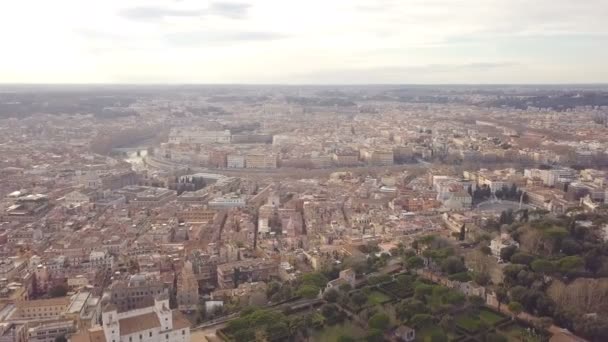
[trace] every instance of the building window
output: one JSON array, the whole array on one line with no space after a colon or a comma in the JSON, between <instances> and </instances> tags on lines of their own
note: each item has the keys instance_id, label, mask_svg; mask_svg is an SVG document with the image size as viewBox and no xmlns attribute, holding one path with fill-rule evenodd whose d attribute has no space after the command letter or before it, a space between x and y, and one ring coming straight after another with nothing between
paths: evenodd
<instances>
[{"instance_id":1,"label":"building window","mask_svg":"<svg viewBox=\"0 0 608 342\"><path fill-rule=\"evenodd\" d=\"M169 334L166 334L166 338L168 341L169 337Z\"/></svg>"},{"instance_id":2,"label":"building window","mask_svg":"<svg viewBox=\"0 0 608 342\"><path fill-rule=\"evenodd\" d=\"M141 333L139 336L140 341L142 338L143 340L143 336Z\"/></svg>"},{"instance_id":3,"label":"building window","mask_svg":"<svg viewBox=\"0 0 608 342\"><path fill-rule=\"evenodd\" d=\"M182 335L185 335L185 330L182 330Z\"/></svg>"},{"instance_id":4,"label":"building window","mask_svg":"<svg viewBox=\"0 0 608 342\"><path fill-rule=\"evenodd\" d=\"M132 337L129 337L129 342L132 342Z\"/></svg>"},{"instance_id":5,"label":"building window","mask_svg":"<svg viewBox=\"0 0 608 342\"><path fill-rule=\"evenodd\" d=\"M149 332L149 337L152 337L152 332Z\"/></svg>"}]
</instances>

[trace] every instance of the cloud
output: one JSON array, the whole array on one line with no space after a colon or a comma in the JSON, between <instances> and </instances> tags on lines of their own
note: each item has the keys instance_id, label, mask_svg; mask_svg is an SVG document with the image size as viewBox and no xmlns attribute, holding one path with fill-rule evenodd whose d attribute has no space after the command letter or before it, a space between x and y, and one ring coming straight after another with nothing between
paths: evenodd
<instances>
[{"instance_id":1,"label":"cloud","mask_svg":"<svg viewBox=\"0 0 608 342\"><path fill-rule=\"evenodd\" d=\"M168 42L173 45L184 46L197 46L211 43L215 44L241 42L262 41L269 41L287 38L289 36L282 34L273 32L253 31L197 31L193 32L185 32L168 34L165 37Z\"/></svg>"},{"instance_id":2,"label":"cloud","mask_svg":"<svg viewBox=\"0 0 608 342\"><path fill-rule=\"evenodd\" d=\"M119 15L130 20L158 20L170 17L200 17L210 15L234 19L241 19L246 17L251 5L246 3L232 2L213 2L205 9L200 8L196 9L186 9L167 7L145 6L126 8L119 12Z\"/></svg>"},{"instance_id":3,"label":"cloud","mask_svg":"<svg viewBox=\"0 0 608 342\"><path fill-rule=\"evenodd\" d=\"M133 7L126 9L122 10L119 14L124 17L128 19L135 20L153 20L162 19L166 17L197 17L202 15L204 11L198 10L181 10L158 7Z\"/></svg>"},{"instance_id":4,"label":"cloud","mask_svg":"<svg viewBox=\"0 0 608 342\"><path fill-rule=\"evenodd\" d=\"M212 14L234 19L238 19L243 18L247 15L249 8L250 10L251 5L246 3L226 2L212 2L209 8L208 12Z\"/></svg>"}]
</instances>

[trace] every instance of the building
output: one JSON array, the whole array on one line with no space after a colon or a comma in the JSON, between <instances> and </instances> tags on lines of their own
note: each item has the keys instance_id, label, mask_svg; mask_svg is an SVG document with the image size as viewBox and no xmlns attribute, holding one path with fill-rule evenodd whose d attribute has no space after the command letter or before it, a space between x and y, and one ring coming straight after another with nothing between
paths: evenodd
<instances>
[{"instance_id":1,"label":"building","mask_svg":"<svg viewBox=\"0 0 608 342\"><path fill-rule=\"evenodd\" d=\"M332 289L336 289L343 285L348 284L351 288L355 288L356 280L356 272L352 269L349 268L341 271L340 270L339 277L335 279L328 282L325 290Z\"/></svg>"},{"instance_id":2,"label":"building","mask_svg":"<svg viewBox=\"0 0 608 342\"><path fill-rule=\"evenodd\" d=\"M359 164L359 153L354 150L341 150L333 153L332 156L333 162L338 166L354 166Z\"/></svg>"},{"instance_id":3,"label":"building","mask_svg":"<svg viewBox=\"0 0 608 342\"><path fill-rule=\"evenodd\" d=\"M198 283L193 271L193 267L191 261L186 261L178 278L177 283L177 288L176 297L179 311L195 311L199 302L199 288Z\"/></svg>"},{"instance_id":4,"label":"building","mask_svg":"<svg viewBox=\"0 0 608 342\"><path fill-rule=\"evenodd\" d=\"M491 240L490 244L490 248L493 256L494 256L499 259L501 258L500 253L502 249L510 246L514 246L519 247L519 244L511 238L509 234L504 233Z\"/></svg>"},{"instance_id":5,"label":"building","mask_svg":"<svg viewBox=\"0 0 608 342\"><path fill-rule=\"evenodd\" d=\"M245 157L245 168L253 168L272 169L277 168L277 156L274 154L259 154L247 154Z\"/></svg>"},{"instance_id":6,"label":"building","mask_svg":"<svg viewBox=\"0 0 608 342\"><path fill-rule=\"evenodd\" d=\"M239 208L246 207L246 202L245 198L238 196L227 196L225 197L219 197L215 198L208 202L209 208L214 209Z\"/></svg>"},{"instance_id":7,"label":"building","mask_svg":"<svg viewBox=\"0 0 608 342\"><path fill-rule=\"evenodd\" d=\"M380 166L389 165L393 165L394 161L394 154L393 150L375 150L371 152L370 163L373 165L382 165Z\"/></svg>"},{"instance_id":8,"label":"building","mask_svg":"<svg viewBox=\"0 0 608 342\"><path fill-rule=\"evenodd\" d=\"M19 324L8 322L2 322L0 325L0 342L21 342L26 341L26 330L24 324Z\"/></svg>"},{"instance_id":9,"label":"building","mask_svg":"<svg viewBox=\"0 0 608 342\"><path fill-rule=\"evenodd\" d=\"M143 191L138 192L130 202L131 206L140 208L143 207L152 208L161 206L177 198L175 191L167 189L157 188L149 188Z\"/></svg>"},{"instance_id":10,"label":"building","mask_svg":"<svg viewBox=\"0 0 608 342\"><path fill-rule=\"evenodd\" d=\"M115 172L101 176L101 185L103 189L115 190L128 186L137 184L138 180L137 173L130 170L125 171Z\"/></svg>"},{"instance_id":11,"label":"building","mask_svg":"<svg viewBox=\"0 0 608 342\"><path fill-rule=\"evenodd\" d=\"M58 337L69 335L76 331L75 321L67 319L69 320L63 320L45 321L33 323L29 323L27 331L28 342L55 342Z\"/></svg>"},{"instance_id":12,"label":"building","mask_svg":"<svg viewBox=\"0 0 608 342\"><path fill-rule=\"evenodd\" d=\"M278 277L278 268L279 264L275 261L271 260L258 259L239 261L222 264L217 266L217 282L219 288L224 289L236 288L240 284L244 282L249 282L266 281L273 277Z\"/></svg>"},{"instance_id":13,"label":"building","mask_svg":"<svg viewBox=\"0 0 608 342\"><path fill-rule=\"evenodd\" d=\"M229 168L245 168L245 157L242 155L232 154L228 154L227 156L226 167Z\"/></svg>"},{"instance_id":14,"label":"building","mask_svg":"<svg viewBox=\"0 0 608 342\"><path fill-rule=\"evenodd\" d=\"M65 313L71 301L69 297L58 297L60 298L43 299L24 301L20 301L16 303L17 313L18 317L26 319L36 319L40 320L45 319L51 319L58 318Z\"/></svg>"},{"instance_id":15,"label":"building","mask_svg":"<svg viewBox=\"0 0 608 342\"><path fill-rule=\"evenodd\" d=\"M154 305L134 310L123 312L119 312L115 306L110 304L105 307L102 314L102 326L97 326L81 331L70 338L70 342L137 342L141 341L150 342L190 342L190 322L178 311L169 310L169 301L168 296L164 295L154 299Z\"/></svg>"},{"instance_id":16,"label":"building","mask_svg":"<svg viewBox=\"0 0 608 342\"><path fill-rule=\"evenodd\" d=\"M215 143L228 144L231 140L231 134L229 130L210 130L200 127L176 127L171 129L169 136L169 143L178 144L208 144Z\"/></svg>"},{"instance_id":17,"label":"building","mask_svg":"<svg viewBox=\"0 0 608 342\"><path fill-rule=\"evenodd\" d=\"M177 212L177 217L180 222L195 223L207 223L212 222L215 216L216 211L202 206L196 207L191 207Z\"/></svg>"},{"instance_id":18,"label":"building","mask_svg":"<svg viewBox=\"0 0 608 342\"><path fill-rule=\"evenodd\" d=\"M7 209L3 219L7 221L28 222L32 222L37 220L46 214L50 209L48 196L40 194L36 194L34 195L28 195L17 198L14 204Z\"/></svg>"},{"instance_id":19,"label":"building","mask_svg":"<svg viewBox=\"0 0 608 342\"><path fill-rule=\"evenodd\" d=\"M110 286L110 302L115 305L118 310L122 312L123 311L131 310L148 306L152 304L154 300L154 297L164 293L168 293L168 290L163 283L152 274L138 274L130 276L129 281L117 281Z\"/></svg>"},{"instance_id":20,"label":"building","mask_svg":"<svg viewBox=\"0 0 608 342\"><path fill-rule=\"evenodd\" d=\"M114 257L105 251L92 251L89 255L88 267L94 269L112 269L114 262Z\"/></svg>"}]
</instances>

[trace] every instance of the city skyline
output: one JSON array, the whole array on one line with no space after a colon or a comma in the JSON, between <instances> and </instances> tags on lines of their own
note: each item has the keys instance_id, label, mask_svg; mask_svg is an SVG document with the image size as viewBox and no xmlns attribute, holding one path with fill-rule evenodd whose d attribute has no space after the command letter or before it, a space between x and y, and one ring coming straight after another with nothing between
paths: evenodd
<instances>
[{"instance_id":1,"label":"city skyline","mask_svg":"<svg viewBox=\"0 0 608 342\"><path fill-rule=\"evenodd\" d=\"M550 84L603 83L608 80L608 69L603 61L608 59L608 24L603 20L608 14L608 4L598 1L577 2L573 1L489 1L479 4L473 1L350 1L290 3L269 0L228 2L224 1L109 1L91 3L65 0L50 3L32 0L4 4L0 20L3 40L8 47L0 59L0 77L4 83L41 83L204 84L226 83L263 84Z\"/></svg>"}]
</instances>

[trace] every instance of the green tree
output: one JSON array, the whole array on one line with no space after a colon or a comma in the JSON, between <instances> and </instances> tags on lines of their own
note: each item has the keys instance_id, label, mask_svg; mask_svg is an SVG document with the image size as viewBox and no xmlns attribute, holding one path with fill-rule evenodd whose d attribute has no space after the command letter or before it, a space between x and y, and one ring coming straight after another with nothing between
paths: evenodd
<instances>
[{"instance_id":1,"label":"green tree","mask_svg":"<svg viewBox=\"0 0 608 342\"><path fill-rule=\"evenodd\" d=\"M410 269L414 269L414 270L422 268L424 265L424 260L421 258L417 256L413 256L409 258L407 258L405 263L407 268Z\"/></svg>"},{"instance_id":2,"label":"green tree","mask_svg":"<svg viewBox=\"0 0 608 342\"><path fill-rule=\"evenodd\" d=\"M508 293L505 287L500 286L502 287L497 288L495 292L496 298L498 302L498 309L500 312L500 307L502 303L506 303L508 299Z\"/></svg>"},{"instance_id":3,"label":"green tree","mask_svg":"<svg viewBox=\"0 0 608 342\"><path fill-rule=\"evenodd\" d=\"M417 328L422 328L428 326L433 323L433 316L428 314L417 314L413 315L409 321L409 322Z\"/></svg>"},{"instance_id":4,"label":"green tree","mask_svg":"<svg viewBox=\"0 0 608 342\"><path fill-rule=\"evenodd\" d=\"M320 290L317 286L311 285L301 285L296 292L297 295L302 297L311 299L317 297L320 291Z\"/></svg>"},{"instance_id":5,"label":"green tree","mask_svg":"<svg viewBox=\"0 0 608 342\"><path fill-rule=\"evenodd\" d=\"M303 275L301 279L301 284L306 285L312 285L318 287L316 288L321 288L325 287L328 281L328 280L322 273L318 272L314 272L312 273L308 273Z\"/></svg>"},{"instance_id":6,"label":"green tree","mask_svg":"<svg viewBox=\"0 0 608 342\"><path fill-rule=\"evenodd\" d=\"M382 313L376 313L370 318L368 322L369 326L373 329L378 329L384 331L388 328L390 324L390 320L388 316L386 314Z\"/></svg>"},{"instance_id":7,"label":"green tree","mask_svg":"<svg viewBox=\"0 0 608 342\"><path fill-rule=\"evenodd\" d=\"M359 308L363 306L367 301L367 296L361 292L360 291L355 293L351 296L351 300L354 305Z\"/></svg>"},{"instance_id":8,"label":"green tree","mask_svg":"<svg viewBox=\"0 0 608 342\"><path fill-rule=\"evenodd\" d=\"M482 297L478 296L472 296L468 298L469 302L472 306L473 308L478 309L484 305L485 303L485 301Z\"/></svg>"},{"instance_id":9,"label":"green tree","mask_svg":"<svg viewBox=\"0 0 608 342\"><path fill-rule=\"evenodd\" d=\"M427 313L428 309L426 305L421 301L413 298L409 298L404 300L403 300L395 305L395 309L397 317L402 320L408 320L416 314Z\"/></svg>"},{"instance_id":10,"label":"green tree","mask_svg":"<svg viewBox=\"0 0 608 342\"><path fill-rule=\"evenodd\" d=\"M523 311L523 307L519 302L513 301L508 304L508 307L512 314L512 318L514 319L516 317Z\"/></svg>"},{"instance_id":11,"label":"green tree","mask_svg":"<svg viewBox=\"0 0 608 342\"><path fill-rule=\"evenodd\" d=\"M335 289L329 289L324 292L323 297L325 300L331 303L335 303L338 299L340 295Z\"/></svg>"},{"instance_id":12,"label":"green tree","mask_svg":"<svg viewBox=\"0 0 608 342\"><path fill-rule=\"evenodd\" d=\"M380 342L384 341L383 332L382 330L376 329L370 329L367 334L365 338L367 342Z\"/></svg>"},{"instance_id":13,"label":"green tree","mask_svg":"<svg viewBox=\"0 0 608 342\"><path fill-rule=\"evenodd\" d=\"M351 291L352 290L352 286L348 283L343 283L345 284L341 284L339 287L340 292L345 293L347 293Z\"/></svg>"},{"instance_id":14,"label":"green tree","mask_svg":"<svg viewBox=\"0 0 608 342\"><path fill-rule=\"evenodd\" d=\"M553 273L555 269L554 263L550 261L545 259L535 259L530 265L532 269L533 270L538 273L545 275Z\"/></svg>"},{"instance_id":15,"label":"green tree","mask_svg":"<svg viewBox=\"0 0 608 342\"><path fill-rule=\"evenodd\" d=\"M517 264L519 264L530 265L533 260L535 259L533 255L526 253L520 252L516 252L511 256L510 261L511 262Z\"/></svg>"},{"instance_id":16,"label":"green tree","mask_svg":"<svg viewBox=\"0 0 608 342\"><path fill-rule=\"evenodd\" d=\"M442 331L439 331L435 330L431 332L430 337L430 341L433 342L448 342L449 340L447 335Z\"/></svg>"},{"instance_id":17,"label":"green tree","mask_svg":"<svg viewBox=\"0 0 608 342\"><path fill-rule=\"evenodd\" d=\"M340 311L336 305L334 304L326 304L321 307L321 314L324 316L328 323L332 325L336 323L341 320L342 315Z\"/></svg>"},{"instance_id":18,"label":"green tree","mask_svg":"<svg viewBox=\"0 0 608 342\"><path fill-rule=\"evenodd\" d=\"M558 261L558 267L560 271L561 272L566 273L572 271L577 270L583 267L584 267L584 261L581 257L577 256L568 256L563 258Z\"/></svg>"},{"instance_id":19,"label":"green tree","mask_svg":"<svg viewBox=\"0 0 608 342\"><path fill-rule=\"evenodd\" d=\"M478 284L484 286L489 284L491 279L489 274L486 272L479 272L474 274L473 280Z\"/></svg>"},{"instance_id":20,"label":"green tree","mask_svg":"<svg viewBox=\"0 0 608 342\"><path fill-rule=\"evenodd\" d=\"M500 258L504 261L510 261L512 256L514 255L517 250L517 246L513 245L502 248L500 251Z\"/></svg>"},{"instance_id":21,"label":"green tree","mask_svg":"<svg viewBox=\"0 0 608 342\"><path fill-rule=\"evenodd\" d=\"M337 342L354 342L356 341L353 337L346 335L342 335L338 337Z\"/></svg>"},{"instance_id":22,"label":"green tree","mask_svg":"<svg viewBox=\"0 0 608 342\"><path fill-rule=\"evenodd\" d=\"M453 274L463 272L467 271L466 270L466 268L464 264L460 258L455 256L449 256L441 263L442 270L448 274Z\"/></svg>"}]
</instances>

